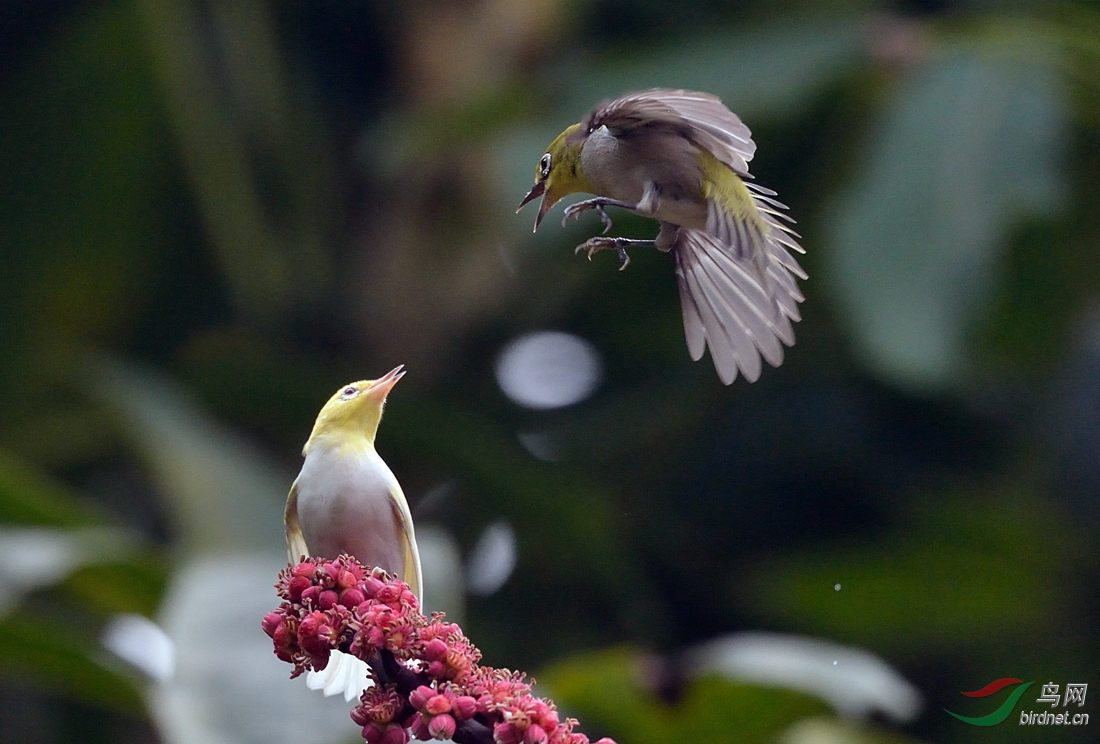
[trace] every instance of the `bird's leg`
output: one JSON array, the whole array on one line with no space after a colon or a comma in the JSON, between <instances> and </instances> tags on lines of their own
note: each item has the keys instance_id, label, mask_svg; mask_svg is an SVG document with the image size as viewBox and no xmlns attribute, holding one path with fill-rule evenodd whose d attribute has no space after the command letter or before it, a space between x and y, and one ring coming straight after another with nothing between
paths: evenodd
<instances>
[{"instance_id":1,"label":"bird's leg","mask_svg":"<svg viewBox=\"0 0 1100 744\"><path fill-rule=\"evenodd\" d=\"M597 210L604 225L603 235L609 232L612 226L612 221L606 213L605 208L611 206L634 210L637 205L632 204L618 200L602 197L598 197L580 202L566 207L562 221L563 227L570 218L575 218L584 211L593 209Z\"/></svg>"},{"instance_id":2,"label":"bird's leg","mask_svg":"<svg viewBox=\"0 0 1100 744\"><path fill-rule=\"evenodd\" d=\"M592 237L584 243L576 247L575 254L586 250L589 260L596 253L602 250L615 250L620 260L620 271L625 269L630 264L630 259L626 251L626 247L655 247L655 240L648 240L632 239L617 237L601 237Z\"/></svg>"}]
</instances>

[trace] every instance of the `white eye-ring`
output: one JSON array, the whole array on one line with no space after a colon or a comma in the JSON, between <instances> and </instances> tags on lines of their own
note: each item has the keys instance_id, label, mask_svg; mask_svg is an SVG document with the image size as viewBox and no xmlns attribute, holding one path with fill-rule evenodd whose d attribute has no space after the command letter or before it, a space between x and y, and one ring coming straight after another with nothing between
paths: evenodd
<instances>
[{"instance_id":1,"label":"white eye-ring","mask_svg":"<svg viewBox=\"0 0 1100 744\"><path fill-rule=\"evenodd\" d=\"M345 387L341 394L341 398L344 400L348 400L356 395L358 391L357 387L353 385L348 385L350 386Z\"/></svg>"},{"instance_id":2,"label":"white eye-ring","mask_svg":"<svg viewBox=\"0 0 1100 744\"><path fill-rule=\"evenodd\" d=\"M551 153L545 153L540 161L540 176L544 178L548 177L551 166Z\"/></svg>"}]
</instances>

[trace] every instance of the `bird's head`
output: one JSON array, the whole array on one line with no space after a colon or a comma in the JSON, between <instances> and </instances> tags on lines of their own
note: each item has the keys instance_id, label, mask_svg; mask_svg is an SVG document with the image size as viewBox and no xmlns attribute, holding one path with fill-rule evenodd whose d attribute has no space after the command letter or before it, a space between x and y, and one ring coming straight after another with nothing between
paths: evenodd
<instances>
[{"instance_id":1,"label":"bird's head","mask_svg":"<svg viewBox=\"0 0 1100 744\"><path fill-rule=\"evenodd\" d=\"M536 198L542 195L542 200L534 225L535 231L548 210L560 199L571 194L591 190L581 168L580 155L586 136L586 132L581 124L575 124L563 131L550 145L540 160L537 168L535 185L522 201L517 211Z\"/></svg>"},{"instance_id":2,"label":"bird's head","mask_svg":"<svg viewBox=\"0 0 1100 744\"><path fill-rule=\"evenodd\" d=\"M354 446L364 442L373 445L387 396L391 389L404 374L403 365L400 365L376 380L364 380L347 384L338 390L328 401L319 413L311 435L303 450L303 455L307 455L317 441L323 439L339 446Z\"/></svg>"}]
</instances>

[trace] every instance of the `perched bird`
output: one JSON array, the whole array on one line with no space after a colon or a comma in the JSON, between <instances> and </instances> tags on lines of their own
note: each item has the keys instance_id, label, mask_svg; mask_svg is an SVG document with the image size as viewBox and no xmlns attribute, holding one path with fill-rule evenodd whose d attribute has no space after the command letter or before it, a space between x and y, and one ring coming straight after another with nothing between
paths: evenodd
<instances>
[{"instance_id":1,"label":"perched bird","mask_svg":"<svg viewBox=\"0 0 1100 744\"><path fill-rule=\"evenodd\" d=\"M409 506L394 475L375 450L374 443L387 395L404 373L400 365L379 379L351 383L338 390L322 408L303 451L305 462L288 495L284 517L289 560L293 565L305 556L333 558L347 552L364 565L380 567L402 579L419 598L423 579ZM363 690L366 683L366 665L353 656L335 652L324 672L310 674L306 681L312 689L323 689L327 695L343 692L349 701Z\"/></svg>"},{"instance_id":2,"label":"perched bird","mask_svg":"<svg viewBox=\"0 0 1100 744\"><path fill-rule=\"evenodd\" d=\"M715 95L681 90L656 89L629 94L596 107L582 121L565 129L550 145L537 166L535 185L518 207L543 197L535 222L536 230L547 212L560 198L583 191L597 196L567 207L563 223L587 210L597 210L604 224L604 236L613 225L604 208L616 206L659 221L661 227L654 241L597 236L576 247L591 256L600 250L616 250L623 270L629 262L627 247L646 246L673 253L688 347L692 359L699 360L707 346L722 383L731 384L739 372L752 383L761 375L761 355L774 367L783 362L783 344L794 345L792 322L801 319L797 304L804 299L794 278L808 278L790 251L804 252L795 239L799 236L780 220L791 222L772 190L753 184L747 167L756 150L750 131Z\"/></svg>"}]
</instances>

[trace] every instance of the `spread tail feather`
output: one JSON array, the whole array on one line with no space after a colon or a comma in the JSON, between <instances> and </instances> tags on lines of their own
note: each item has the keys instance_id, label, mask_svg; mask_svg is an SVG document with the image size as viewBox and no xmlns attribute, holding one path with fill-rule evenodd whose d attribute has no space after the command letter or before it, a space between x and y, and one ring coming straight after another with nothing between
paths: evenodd
<instances>
[{"instance_id":1,"label":"spread tail feather","mask_svg":"<svg viewBox=\"0 0 1100 744\"><path fill-rule=\"evenodd\" d=\"M358 700L364 690L373 685L368 675L369 668L365 662L352 655L333 650L326 668L320 672L310 671L306 678L307 687L312 690L321 690L326 697L342 693L347 701Z\"/></svg>"},{"instance_id":2,"label":"spread tail feather","mask_svg":"<svg viewBox=\"0 0 1100 744\"><path fill-rule=\"evenodd\" d=\"M783 360L783 345L793 345L794 337L791 320L798 320L797 303L803 299L784 263L786 251L780 255L766 254L766 275L762 278L752 255L739 256L715 236L701 230L675 227L675 235L668 235L669 225L665 230L674 253L686 336L690 354L696 360L701 357L705 341L722 383L731 384L739 372L751 383L760 376L762 355L772 366L778 366Z\"/></svg>"}]
</instances>

